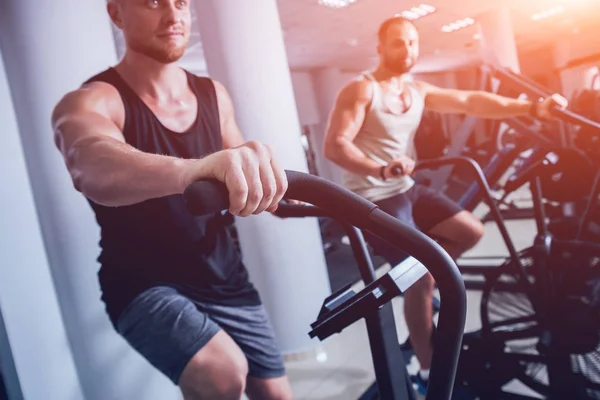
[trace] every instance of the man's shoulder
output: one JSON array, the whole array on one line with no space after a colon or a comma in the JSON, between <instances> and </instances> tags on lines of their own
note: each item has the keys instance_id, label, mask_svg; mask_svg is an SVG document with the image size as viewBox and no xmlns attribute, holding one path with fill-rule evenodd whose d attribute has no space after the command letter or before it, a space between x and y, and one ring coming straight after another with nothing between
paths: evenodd
<instances>
[{"instance_id":1,"label":"man's shoulder","mask_svg":"<svg viewBox=\"0 0 600 400\"><path fill-rule=\"evenodd\" d=\"M347 100L358 101L370 101L373 94L371 81L363 75L359 75L349 80L340 91L340 97Z\"/></svg>"},{"instance_id":2,"label":"man's shoulder","mask_svg":"<svg viewBox=\"0 0 600 400\"><path fill-rule=\"evenodd\" d=\"M98 78L101 73L87 80L75 89L64 94L55 105L52 114L52 120L57 121L65 117L90 113L99 114L112 119L123 114L123 104L119 93L116 87L108 80Z\"/></svg>"}]
</instances>

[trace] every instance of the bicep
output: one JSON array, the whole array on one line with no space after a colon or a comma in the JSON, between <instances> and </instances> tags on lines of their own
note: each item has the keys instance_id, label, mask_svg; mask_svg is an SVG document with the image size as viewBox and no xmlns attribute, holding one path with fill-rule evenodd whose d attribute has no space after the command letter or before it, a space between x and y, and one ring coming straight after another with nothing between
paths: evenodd
<instances>
[{"instance_id":1,"label":"bicep","mask_svg":"<svg viewBox=\"0 0 600 400\"><path fill-rule=\"evenodd\" d=\"M364 121L367 106L370 98L363 88L348 86L339 93L329 119L326 139L329 142L335 142L341 140L353 141L358 133Z\"/></svg>"},{"instance_id":2,"label":"bicep","mask_svg":"<svg viewBox=\"0 0 600 400\"><path fill-rule=\"evenodd\" d=\"M224 149L234 148L240 146L245 142L235 118L233 102L226 89L220 82L213 80L217 97L219 114L220 128L223 146Z\"/></svg>"},{"instance_id":3,"label":"bicep","mask_svg":"<svg viewBox=\"0 0 600 400\"><path fill-rule=\"evenodd\" d=\"M221 132L223 144L224 149L234 148L243 145L245 141L237 124L233 118L221 124Z\"/></svg>"},{"instance_id":4,"label":"bicep","mask_svg":"<svg viewBox=\"0 0 600 400\"><path fill-rule=\"evenodd\" d=\"M52 129L56 146L67 160L73 148L92 141L103 140L110 140L125 143L125 139L121 130L112 119L109 111L102 102L89 93L83 92L74 92L68 94L58 102L52 114Z\"/></svg>"},{"instance_id":5,"label":"bicep","mask_svg":"<svg viewBox=\"0 0 600 400\"><path fill-rule=\"evenodd\" d=\"M425 106L428 110L441 113L458 112L465 112L467 108L469 99L471 92L463 90L441 88L421 82L419 86L424 94L425 100Z\"/></svg>"}]
</instances>

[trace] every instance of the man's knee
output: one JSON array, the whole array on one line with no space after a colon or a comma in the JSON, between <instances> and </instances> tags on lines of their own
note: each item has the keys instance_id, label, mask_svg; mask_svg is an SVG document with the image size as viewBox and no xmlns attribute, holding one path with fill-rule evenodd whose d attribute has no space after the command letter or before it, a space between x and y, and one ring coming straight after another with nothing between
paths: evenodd
<instances>
[{"instance_id":1,"label":"man's knee","mask_svg":"<svg viewBox=\"0 0 600 400\"><path fill-rule=\"evenodd\" d=\"M293 400L294 398L293 392L288 379L286 375L284 377L269 379L259 379L250 377L248 380L247 394L251 400L265 399L272 400Z\"/></svg>"},{"instance_id":2,"label":"man's knee","mask_svg":"<svg viewBox=\"0 0 600 400\"><path fill-rule=\"evenodd\" d=\"M187 365L180 378L179 385L186 400L213 399L211 398L239 400L245 391L248 372L248 363L243 353L235 343L228 335L221 331L214 336L205 347L198 352Z\"/></svg>"},{"instance_id":3,"label":"man's knee","mask_svg":"<svg viewBox=\"0 0 600 400\"><path fill-rule=\"evenodd\" d=\"M469 226L464 235L462 239L462 242L466 250L469 250L477 245L484 235L484 226L480 220L473 216L471 222L470 220Z\"/></svg>"},{"instance_id":4,"label":"man's knee","mask_svg":"<svg viewBox=\"0 0 600 400\"><path fill-rule=\"evenodd\" d=\"M472 214L466 211L457 216L457 224L458 222L453 240L459 246L461 251L467 251L476 246L482 238L484 234L484 226L480 220Z\"/></svg>"},{"instance_id":5,"label":"man's knee","mask_svg":"<svg viewBox=\"0 0 600 400\"><path fill-rule=\"evenodd\" d=\"M414 292L418 292L424 294L429 294L434 292L435 286L435 281L431 273L427 273L412 285L410 289Z\"/></svg>"}]
</instances>

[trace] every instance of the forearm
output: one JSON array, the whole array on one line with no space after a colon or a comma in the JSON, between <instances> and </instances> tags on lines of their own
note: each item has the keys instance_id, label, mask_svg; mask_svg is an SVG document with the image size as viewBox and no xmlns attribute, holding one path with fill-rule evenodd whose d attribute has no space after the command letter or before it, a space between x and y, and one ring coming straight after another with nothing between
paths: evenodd
<instances>
[{"instance_id":1,"label":"forearm","mask_svg":"<svg viewBox=\"0 0 600 400\"><path fill-rule=\"evenodd\" d=\"M489 119L502 119L528 115L531 108L531 101L500 96L496 94L482 91L477 91L469 94L466 106L466 114Z\"/></svg>"},{"instance_id":2,"label":"forearm","mask_svg":"<svg viewBox=\"0 0 600 400\"><path fill-rule=\"evenodd\" d=\"M350 141L346 139L338 139L336 142L327 146L325 154L328 159L344 169L353 173L365 176L372 176L379 177L382 165L370 159L355 145Z\"/></svg>"},{"instance_id":3,"label":"forearm","mask_svg":"<svg viewBox=\"0 0 600 400\"><path fill-rule=\"evenodd\" d=\"M67 155L67 161L75 187L87 197L93 201L106 206L123 206L138 203L153 198L182 193L186 186L191 183L189 171L191 164L198 161L180 159L167 156L144 153L116 140L100 138L90 138L73 145Z\"/></svg>"}]
</instances>

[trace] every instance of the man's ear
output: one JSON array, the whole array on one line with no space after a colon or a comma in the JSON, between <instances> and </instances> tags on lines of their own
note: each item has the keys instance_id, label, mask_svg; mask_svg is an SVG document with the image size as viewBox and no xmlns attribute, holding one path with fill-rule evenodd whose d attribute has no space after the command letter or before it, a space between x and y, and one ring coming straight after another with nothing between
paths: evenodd
<instances>
[{"instance_id":1,"label":"man's ear","mask_svg":"<svg viewBox=\"0 0 600 400\"><path fill-rule=\"evenodd\" d=\"M107 11L112 21L119 29L123 28L120 5L118 1L119 0L109 0L107 3Z\"/></svg>"}]
</instances>

